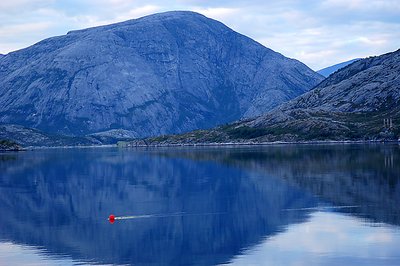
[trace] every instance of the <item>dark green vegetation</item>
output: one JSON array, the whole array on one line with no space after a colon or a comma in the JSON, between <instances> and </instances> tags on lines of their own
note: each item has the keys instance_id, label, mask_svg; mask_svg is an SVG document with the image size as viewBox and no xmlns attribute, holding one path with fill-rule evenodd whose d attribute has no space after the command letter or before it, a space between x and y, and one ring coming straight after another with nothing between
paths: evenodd
<instances>
[{"instance_id":1,"label":"dark green vegetation","mask_svg":"<svg viewBox=\"0 0 400 266\"><path fill-rule=\"evenodd\" d=\"M14 151L21 150L21 148L18 144L13 141L8 140L0 139L0 151Z\"/></svg>"},{"instance_id":2,"label":"dark green vegetation","mask_svg":"<svg viewBox=\"0 0 400 266\"><path fill-rule=\"evenodd\" d=\"M354 113L350 114L342 113L322 113L309 113L298 115L294 123L287 124L283 122L266 127L251 127L243 123L238 123L227 125L211 130L201 130L179 135L168 135L137 141L131 141L132 145L157 145L180 144L238 143L258 143L280 141L294 142L299 141L389 141L397 140L400 135L399 125L400 118L397 114L393 119L394 127L390 129L383 126L383 117L387 115L378 112L374 113ZM307 123L308 127L303 127L304 123Z\"/></svg>"},{"instance_id":3,"label":"dark green vegetation","mask_svg":"<svg viewBox=\"0 0 400 266\"><path fill-rule=\"evenodd\" d=\"M305 111L304 113L298 113L294 115L294 121L290 123L281 122L265 127L252 127L245 125L233 126L223 129L231 139L252 139L258 141L279 141L277 140L289 141L334 140L338 141L343 140L394 140L400 134L398 125L392 128L383 127L383 117L392 117L395 125L400 122L398 114L394 118L385 112L357 113L329 112L309 112Z\"/></svg>"}]
</instances>

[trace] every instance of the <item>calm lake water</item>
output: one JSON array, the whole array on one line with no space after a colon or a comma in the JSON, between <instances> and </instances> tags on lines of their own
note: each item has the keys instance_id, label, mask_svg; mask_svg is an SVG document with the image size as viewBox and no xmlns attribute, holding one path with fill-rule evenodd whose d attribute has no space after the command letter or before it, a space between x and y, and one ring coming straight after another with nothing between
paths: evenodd
<instances>
[{"instance_id":1,"label":"calm lake water","mask_svg":"<svg viewBox=\"0 0 400 266\"><path fill-rule=\"evenodd\" d=\"M160 265L394 265L400 265L400 145L283 145L262 147L186 148L172 148L120 150L116 148L38 150L26 152L0 154L0 265L69 265L73 264ZM131 219L117 220L112 224L107 219L110 214L121 216L137 216Z\"/></svg>"}]
</instances>

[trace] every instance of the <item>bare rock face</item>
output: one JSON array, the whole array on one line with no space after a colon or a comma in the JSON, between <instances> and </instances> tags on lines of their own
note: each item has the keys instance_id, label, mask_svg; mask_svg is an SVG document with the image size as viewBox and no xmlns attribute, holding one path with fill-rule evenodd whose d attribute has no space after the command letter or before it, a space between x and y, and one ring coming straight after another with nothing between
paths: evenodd
<instances>
[{"instance_id":1,"label":"bare rock face","mask_svg":"<svg viewBox=\"0 0 400 266\"><path fill-rule=\"evenodd\" d=\"M208 128L242 118L261 114L309 90L321 81L322 77L297 60L289 59L230 29L221 23L192 12L167 12L111 25L70 32L66 35L47 39L27 48L3 56L0 60L0 123L18 124L51 133L75 135L84 135L99 132L117 132L127 129L132 136L140 137L171 133L178 133L200 128Z\"/></svg>"}]
</instances>

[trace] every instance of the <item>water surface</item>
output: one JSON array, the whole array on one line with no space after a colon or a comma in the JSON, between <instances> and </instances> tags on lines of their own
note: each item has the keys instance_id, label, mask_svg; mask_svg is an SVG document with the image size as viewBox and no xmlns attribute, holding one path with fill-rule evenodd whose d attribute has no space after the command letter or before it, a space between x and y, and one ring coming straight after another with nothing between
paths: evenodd
<instances>
[{"instance_id":1,"label":"water surface","mask_svg":"<svg viewBox=\"0 0 400 266\"><path fill-rule=\"evenodd\" d=\"M0 153L0 265L71 265L75 264L160 265L378 265L400 265L400 147L395 145L283 145L282 146L205 148L171 148L119 150L115 148L38 150L20 153ZM137 216L133 219L118 220L111 225L107 219L111 213L117 216Z\"/></svg>"}]
</instances>

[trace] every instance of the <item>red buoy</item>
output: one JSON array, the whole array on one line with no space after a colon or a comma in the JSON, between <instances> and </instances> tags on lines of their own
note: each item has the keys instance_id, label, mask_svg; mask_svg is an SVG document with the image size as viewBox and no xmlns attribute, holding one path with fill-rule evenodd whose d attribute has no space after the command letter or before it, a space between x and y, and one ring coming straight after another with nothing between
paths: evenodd
<instances>
[{"instance_id":1,"label":"red buoy","mask_svg":"<svg viewBox=\"0 0 400 266\"><path fill-rule=\"evenodd\" d=\"M115 221L115 215L111 214L110 215L108 219L111 224L113 224Z\"/></svg>"}]
</instances>

